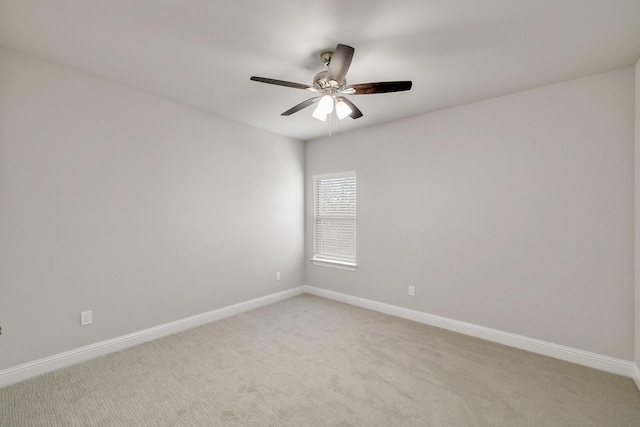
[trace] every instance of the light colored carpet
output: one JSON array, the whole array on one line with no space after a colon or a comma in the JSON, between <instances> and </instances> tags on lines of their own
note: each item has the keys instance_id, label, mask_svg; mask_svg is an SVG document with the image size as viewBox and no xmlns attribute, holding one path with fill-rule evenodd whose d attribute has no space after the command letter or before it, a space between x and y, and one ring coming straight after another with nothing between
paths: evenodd
<instances>
[{"instance_id":1,"label":"light colored carpet","mask_svg":"<svg viewBox=\"0 0 640 427\"><path fill-rule=\"evenodd\" d=\"M640 393L631 379L625 378L309 295L304 295L112 354L0 389L0 425L4 427L35 426L458 426L640 426Z\"/></svg>"}]
</instances>

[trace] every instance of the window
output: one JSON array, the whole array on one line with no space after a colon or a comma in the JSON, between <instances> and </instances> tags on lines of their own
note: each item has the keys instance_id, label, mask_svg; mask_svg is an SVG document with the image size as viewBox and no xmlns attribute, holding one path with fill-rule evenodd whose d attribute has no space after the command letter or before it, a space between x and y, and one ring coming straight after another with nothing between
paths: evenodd
<instances>
[{"instance_id":1,"label":"window","mask_svg":"<svg viewBox=\"0 0 640 427\"><path fill-rule=\"evenodd\" d=\"M345 173L314 176L313 181L314 211L313 225L314 243L314 255L311 261L315 264L352 270L356 270L356 180L355 171Z\"/></svg>"}]
</instances>

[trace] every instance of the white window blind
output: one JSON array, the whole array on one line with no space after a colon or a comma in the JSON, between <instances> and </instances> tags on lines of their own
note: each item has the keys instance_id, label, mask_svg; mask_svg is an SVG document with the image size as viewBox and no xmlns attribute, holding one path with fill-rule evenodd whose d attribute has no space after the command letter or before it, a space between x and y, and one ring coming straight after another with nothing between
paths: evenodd
<instances>
[{"instance_id":1,"label":"white window blind","mask_svg":"<svg viewBox=\"0 0 640 427\"><path fill-rule=\"evenodd\" d=\"M356 179L355 172L337 174L313 176L314 194L314 260L332 262L355 266L356 260Z\"/></svg>"}]
</instances>

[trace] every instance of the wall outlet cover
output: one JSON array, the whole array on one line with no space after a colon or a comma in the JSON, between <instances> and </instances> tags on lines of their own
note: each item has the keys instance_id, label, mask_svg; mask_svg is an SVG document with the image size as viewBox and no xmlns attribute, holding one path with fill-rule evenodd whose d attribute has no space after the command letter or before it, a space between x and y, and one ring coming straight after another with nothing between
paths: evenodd
<instances>
[{"instance_id":1,"label":"wall outlet cover","mask_svg":"<svg viewBox=\"0 0 640 427\"><path fill-rule=\"evenodd\" d=\"M83 311L85 312L81 312L81 326L83 326L88 325L92 323L92 311Z\"/></svg>"}]
</instances>

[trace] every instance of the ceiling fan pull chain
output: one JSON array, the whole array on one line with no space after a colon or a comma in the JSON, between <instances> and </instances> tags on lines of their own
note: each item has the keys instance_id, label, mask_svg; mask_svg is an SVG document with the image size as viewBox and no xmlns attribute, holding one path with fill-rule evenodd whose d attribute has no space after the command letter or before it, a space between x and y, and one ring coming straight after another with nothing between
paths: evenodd
<instances>
[{"instance_id":1,"label":"ceiling fan pull chain","mask_svg":"<svg viewBox=\"0 0 640 427\"><path fill-rule=\"evenodd\" d=\"M333 111L329 116L329 123L330 127L329 130L330 130L329 134L330 138L332 136L333 120Z\"/></svg>"}]
</instances>

